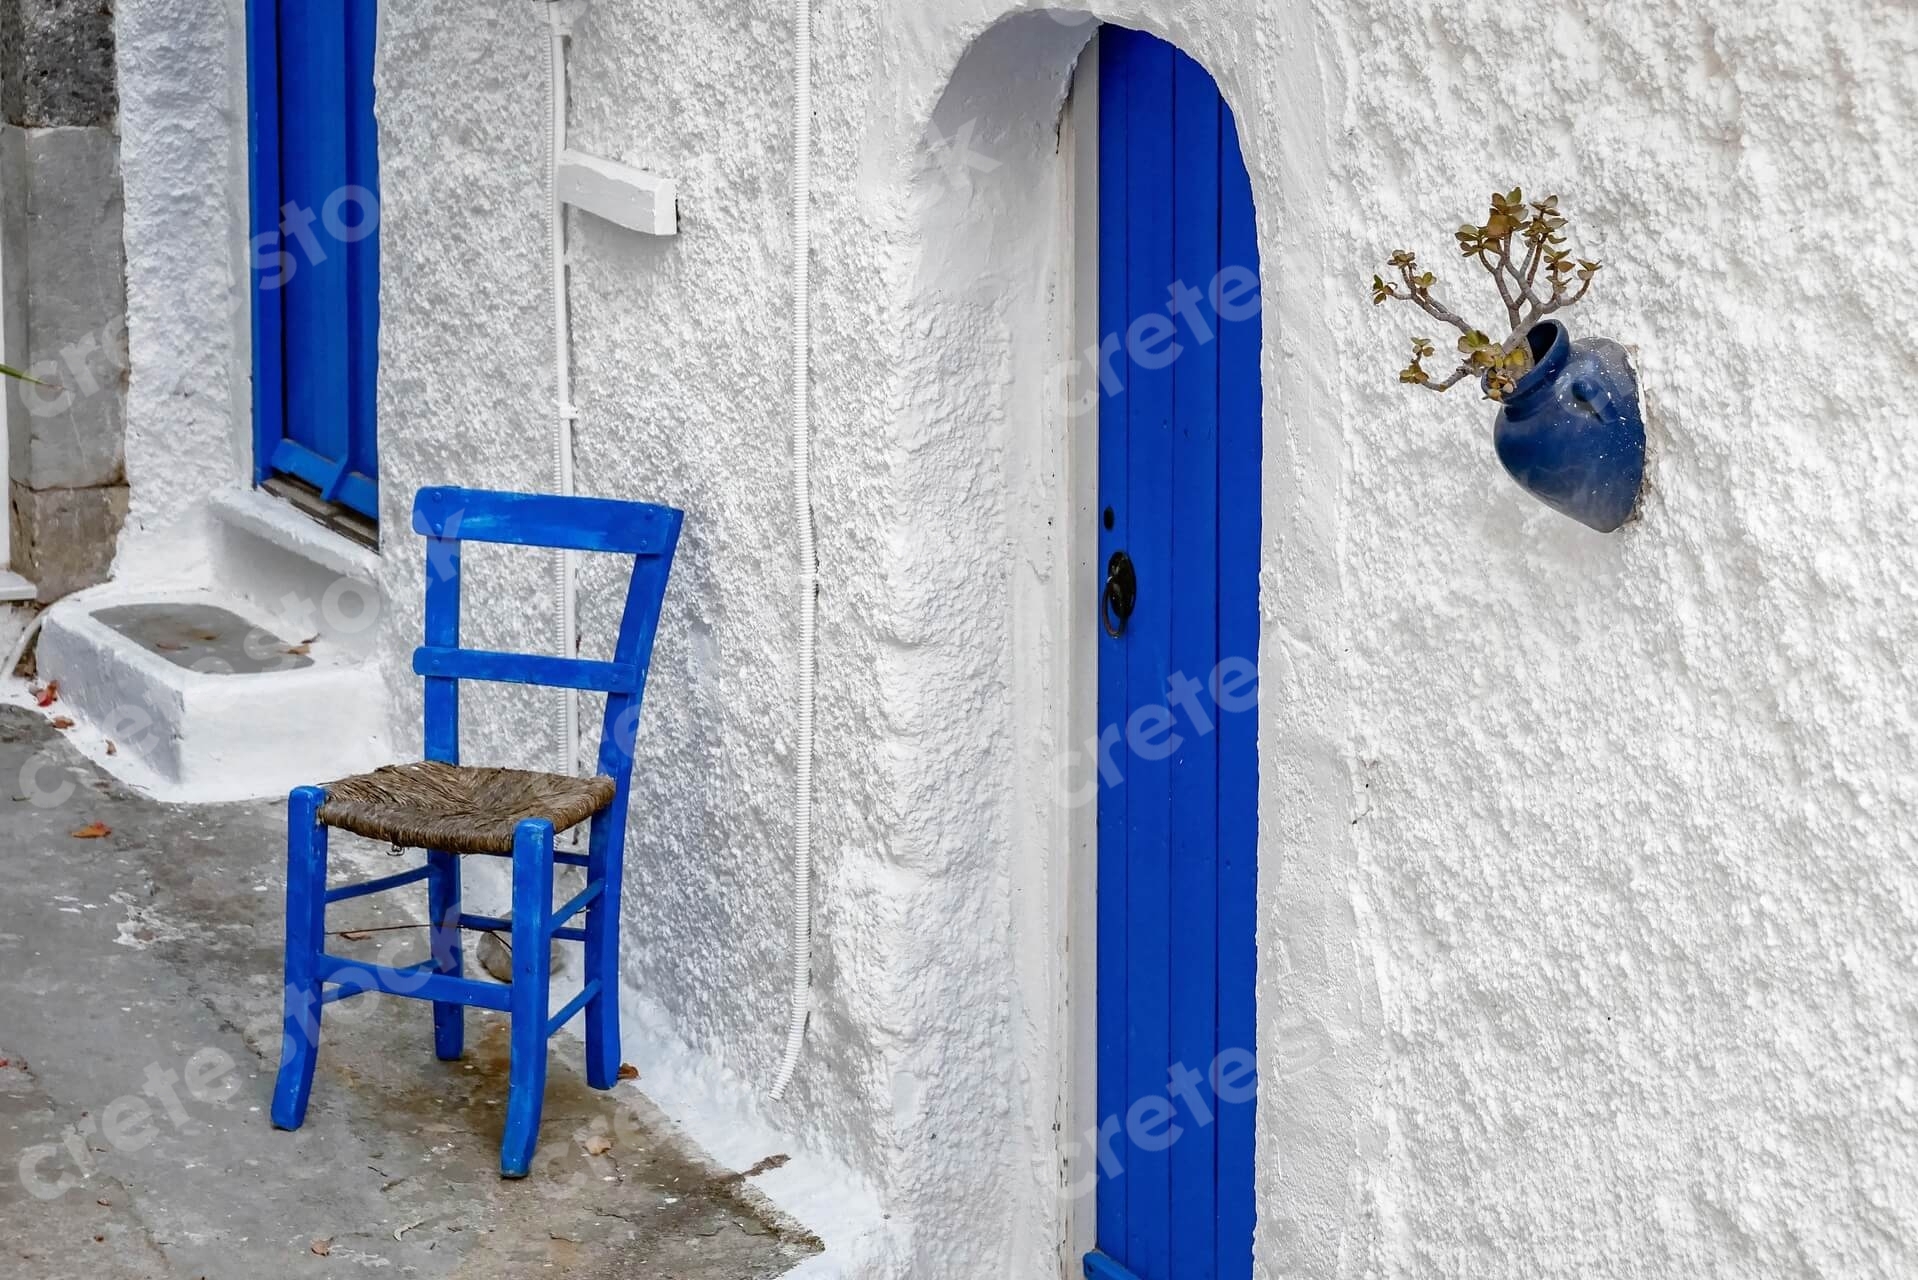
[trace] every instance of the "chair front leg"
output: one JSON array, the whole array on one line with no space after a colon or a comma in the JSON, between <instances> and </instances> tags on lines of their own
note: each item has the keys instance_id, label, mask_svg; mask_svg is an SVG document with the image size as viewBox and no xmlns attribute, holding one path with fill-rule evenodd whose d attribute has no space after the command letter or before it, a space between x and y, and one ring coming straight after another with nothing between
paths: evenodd
<instances>
[{"instance_id":1,"label":"chair front leg","mask_svg":"<svg viewBox=\"0 0 1918 1280\"><path fill-rule=\"evenodd\" d=\"M601 896L587 909L583 945L585 981L599 983L598 993L585 1005L586 1074L589 1087L600 1090L612 1089L617 1082L622 1059L619 1008L619 926L620 869L623 858L624 819L603 811L593 819L590 834L588 876L590 884L602 884Z\"/></svg>"},{"instance_id":2,"label":"chair front leg","mask_svg":"<svg viewBox=\"0 0 1918 1280\"><path fill-rule=\"evenodd\" d=\"M428 894L432 957L435 973L455 977L463 977L463 958L460 923L462 908L461 869L459 859L449 852L428 851ZM463 1056L465 1019L464 1005L454 1002L433 1002L436 1056L443 1061L456 1061Z\"/></svg>"},{"instance_id":3,"label":"chair front leg","mask_svg":"<svg viewBox=\"0 0 1918 1280\"><path fill-rule=\"evenodd\" d=\"M554 876L554 828L550 820L530 819L519 824L515 834L511 927L513 979L511 988L509 1094L501 1154L501 1174L509 1179L526 1176L538 1138L547 1071L552 899Z\"/></svg>"},{"instance_id":4,"label":"chair front leg","mask_svg":"<svg viewBox=\"0 0 1918 1280\"><path fill-rule=\"evenodd\" d=\"M276 1128L297 1129L303 1124L315 1074L320 1038L323 992L317 976L318 960L323 951L326 907L328 834L316 816L327 795L320 788L304 787L291 792L288 804L288 851L282 1059L270 1114Z\"/></svg>"}]
</instances>

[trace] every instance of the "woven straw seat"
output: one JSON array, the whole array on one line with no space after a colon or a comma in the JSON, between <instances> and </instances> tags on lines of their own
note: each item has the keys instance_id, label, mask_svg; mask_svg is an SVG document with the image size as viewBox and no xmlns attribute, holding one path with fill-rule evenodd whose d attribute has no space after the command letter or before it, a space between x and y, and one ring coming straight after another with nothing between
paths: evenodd
<instances>
[{"instance_id":1,"label":"woven straw seat","mask_svg":"<svg viewBox=\"0 0 1918 1280\"><path fill-rule=\"evenodd\" d=\"M394 845L464 854L512 855L516 826L525 819L550 819L556 832L563 832L607 808L615 798L616 782L606 776L578 778L540 772L459 766L429 761L388 767L329 784L327 800L317 812L320 823Z\"/></svg>"}]
</instances>

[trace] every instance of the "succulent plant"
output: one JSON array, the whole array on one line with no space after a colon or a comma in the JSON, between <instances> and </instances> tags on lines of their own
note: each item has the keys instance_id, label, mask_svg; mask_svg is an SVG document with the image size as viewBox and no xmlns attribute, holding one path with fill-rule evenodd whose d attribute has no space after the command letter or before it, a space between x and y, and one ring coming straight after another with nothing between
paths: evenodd
<instances>
[{"instance_id":1,"label":"succulent plant","mask_svg":"<svg viewBox=\"0 0 1918 1280\"><path fill-rule=\"evenodd\" d=\"M1423 366L1438 350L1432 339L1414 337L1411 362L1399 372L1399 381L1443 393L1469 376L1479 376L1488 399L1503 400L1532 365L1526 334L1543 317L1577 303L1587 294L1601 263L1576 257L1565 247L1567 218L1560 212L1557 194L1527 203L1518 187L1493 195L1484 225L1464 224L1454 233L1461 256L1475 260L1491 276L1507 312L1508 333L1501 342L1474 326L1436 298L1437 275L1421 267L1414 251L1398 249L1387 262L1396 280L1375 274L1370 284L1374 305L1394 299L1413 303L1428 315L1460 331L1455 344L1460 364L1440 380Z\"/></svg>"}]
</instances>

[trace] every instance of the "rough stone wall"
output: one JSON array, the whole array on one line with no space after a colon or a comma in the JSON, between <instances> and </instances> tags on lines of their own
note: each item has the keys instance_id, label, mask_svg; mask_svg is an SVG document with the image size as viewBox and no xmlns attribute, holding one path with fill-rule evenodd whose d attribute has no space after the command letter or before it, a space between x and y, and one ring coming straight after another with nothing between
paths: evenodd
<instances>
[{"instance_id":1,"label":"rough stone wall","mask_svg":"<svg viewBox=\"0 0 1918 1280\"><path fill-rule=\"evenodd\" d=\"M126 277L112 6L95 0L10 0L0 8L0 98L6 137L0 141L0 216L9 362L48 385L6 384L14 568L36 582L42 603L105 579L128 505L125 468Z\"/></svg>"}]
</instances>

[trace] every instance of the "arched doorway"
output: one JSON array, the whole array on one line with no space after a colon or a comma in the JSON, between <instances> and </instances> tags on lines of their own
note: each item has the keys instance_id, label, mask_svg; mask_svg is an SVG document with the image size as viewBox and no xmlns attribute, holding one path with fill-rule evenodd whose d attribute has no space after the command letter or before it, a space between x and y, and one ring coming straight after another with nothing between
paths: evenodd
<instances>
[{"instance_id":1,"label":"arched doorway","mask_svg":"<svg viewBox=\"0 0 1918 1280\"><path fill-rule=\"evenodd\" d=\"M1205 68L1166 42L1136 31L1107 26L1098 40L1100 377L1098 539L1104 581L1098 663L1101 782L1098 806L1097 1096L1101 1121L1096 1250L1085 1260L1091 1280L1250 1280L1254 1221L1257 695L1261 424L1259 263L1251 189L1232 113Z\"/></svg>"}]
</instances>

